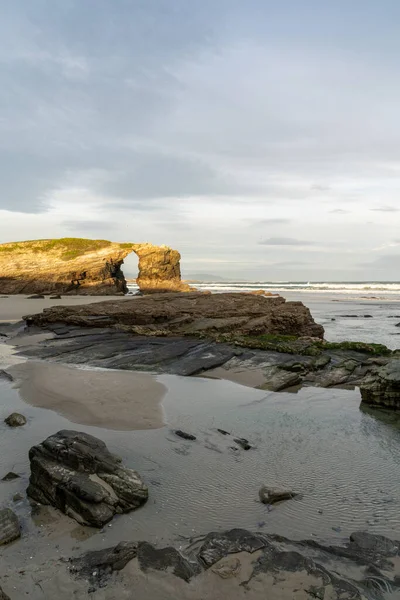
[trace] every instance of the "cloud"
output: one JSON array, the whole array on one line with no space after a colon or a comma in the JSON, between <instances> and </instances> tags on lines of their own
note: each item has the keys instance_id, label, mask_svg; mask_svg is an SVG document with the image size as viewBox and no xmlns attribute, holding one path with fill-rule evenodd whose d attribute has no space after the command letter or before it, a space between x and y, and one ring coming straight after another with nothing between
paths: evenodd
<instances>
[{"instance_id":1,"label":"cloud","mask_svg":"<svg viewBox=\"0 0 400 600\"><path fill-rule=\"evenodd\" d=\"M387 213L394 212L398 212L400 209L392 206L383 206L379 207L370 209L372 211L383 212Z\"/></svg>"},{"instance_id":2,"label":"cloud","mask_svg":"<svg viewBox=\"0 0 400 600\"><path fill-rule=\"evenodd\" d=\"M314 191L319 191L326 192L331 190L330 186L321 184L313 184L310 189Z\"/></svg>"},{"instance_id":3,"label":"cloud","mask_svg":"<svg viewBox=\"0 0 400 600\"><path fill-rule=\"evenodd\" d=\"M261 219L254 221L253 225L255 226L272 225L277 225L286 224L290 223L293 220L289 218L267 218L265 219Z\"/></svg>"},{"instance_id":4,"label":"cloud","mask_svg":"<svg viewBox=\"0 0 400 600\"><path fill-rule=\"evenodd\" d=\"M334 209L328 212L332 213L330 214L347 214L351 212L349 211L344 209L336 208L338 209Z\"/></svg>"},{"instance_id":5,"label":"cloud","mask_svg":"<svg viewBox=\"0 0 400 600\"><path fill-rule=\"evenodd\" d=\"M283 237L273 237L257 242L261 245L272 246L313 246L315 243L311 241L299 240L299 239Z\"/></svg>"}]
</instances>

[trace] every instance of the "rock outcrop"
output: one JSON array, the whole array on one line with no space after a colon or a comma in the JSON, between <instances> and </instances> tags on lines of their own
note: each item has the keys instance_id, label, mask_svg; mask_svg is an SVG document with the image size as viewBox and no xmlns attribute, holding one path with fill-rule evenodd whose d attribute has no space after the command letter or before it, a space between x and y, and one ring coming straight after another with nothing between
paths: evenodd
<instances>
[{"instance_id":1,"label":"rock outcrop","mask_svg":"<svg viewBox=\"0 0 400 600\"><path fill-rule=\"evenodd\" d=\"M116 513L126 513L137 508L147 501L149 491L136 472L121 465L121 459L109 452L104 442L88 434L82 432L63 430L51 436L40 444L31 448L29 455L31 470L30 482L27 491L28 496L40 503L54 506L80 523L89 526L100 527L111 520Z\"/></svg>"},{"instance_id":2,"label":"rock outcrop","mask_svg":"<svg viewBox=\"0 0 400 600\"><path fill-rule=\"evenodd\" d=\"M52 239L0 244L0 294L30 294L39 295L43 293L99 295L125 294L128 290L126 281L121 268L125 257L134 251L140 260L138 266L139 272L137 281L141 290L146 293L154 291L190 291L191 287L181 282L180 253L166 246L154 246L150 244L115 243L105 240L94 240L79 238Z\"/></svg>"},{"instance_id":3,"label":"rock outcrop","mask_svg":"<svg viewBox=\"0 0 400 600\"><path fill-rule=\"evenodd\" d=\"M385 409L400 411L400 357L389 360L387 365L383 366L379 371L376 378L370 381L367 380L361 387L362 402L367 405Z\"/></svg>"},{"instance_id":4,"label":"rock outcrop","mask_svg":"<svg viewBox=\"0 0 400 600\"><path fill-rule=\"evenodd\" d=\"M164 572L165 577L175 577L187 582L197 580L202 591L202 597L234 597L235 584L238 590L245 586L245 596L251 599L311 598L337 600L364 600L371 598L383 600L387 591L396 597L400 589L398 558L400 554L400 543L381 536L362 532L354 532L345 546L325 546L313 540L293 541L277 535L254 533L239 528L228 531L210 533L201 541L193 543L181 553L172 547L158 549L146 542L132 543L124 542L113 548L87 553L71 561L71 572L75 577L89 582L91 591L95 592L97 587L104 587L114 571L119 571L131 560L136 559L139 568L149 576L156 571ZM150 595L156 597L162 588L162 580L149 577L145 582ZM182 588L177 579L169 584L182 590L182 597L192 598L198 595L190 594L190 587Z\"/></svg>"},{"instance_id":5,"label":"rock outcrop","mask_svg":"<svg viewBox=\"0 0 400 600\"><path fill-rule=\"evenodd\" d=\"M82 326L113 327L141 335L198 335L206 337L214 337L219 334L235 334L251 337L269 334L323 338L324 328L314 321L308 308L300 302L287 302L281 297L268 297L239 293L207 294L193 292L189 294L158 294L115 302L107 301L86 305L69 307L59 306L46 309L41 313L24 317L28 323L41 326L59 322Z\"/></svg>"}]
</instances>

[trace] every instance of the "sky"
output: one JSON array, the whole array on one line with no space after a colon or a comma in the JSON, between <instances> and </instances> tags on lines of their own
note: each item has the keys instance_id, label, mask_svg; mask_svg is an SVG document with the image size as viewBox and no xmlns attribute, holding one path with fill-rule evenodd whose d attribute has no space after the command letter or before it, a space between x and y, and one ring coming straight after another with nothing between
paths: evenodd
<instances>
[{"instance_id":1,"label":"sky","mask_svg":"<svg viewBox=\"0 0 400 600\"><path fill-rule=\"evenodd\" d=\"M400 2L396 0L272 0L47 0L1 0L0 9L0 242L38 238L83 237L170 245L181 252L183 275L211 273L227 278L310 281L400 280L400 35ZM135 270L135 256L126 268Z\"/></svg>"}]
</instances>

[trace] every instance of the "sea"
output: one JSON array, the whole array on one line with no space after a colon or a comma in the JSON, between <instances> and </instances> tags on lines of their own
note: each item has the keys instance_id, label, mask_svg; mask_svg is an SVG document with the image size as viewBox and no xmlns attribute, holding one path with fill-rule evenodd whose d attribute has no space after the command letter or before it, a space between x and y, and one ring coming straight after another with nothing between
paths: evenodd
<instances>
[{"instance_id":1,"label":"sea","mask_svg":"<svg viewBox=\"0 0 400 600\"><path fill-rule=\"evenodd\" d=\"M203 291L210 291L214 293L233 292L249 292L261 289L266 291L279 293L283 295L288 292L322 294L343 295L365 299L396 299L400 300L400 281L393 281L381 282L377 281L333 282L322 281L318 282L293 281L277 281L259 280L255 281L228 280L224 281L198 281L188 282L194 287ZM128 286L131 293L137 292L138 286L131 281Z\"/></svg>"},{"instance_id":2,"label":"sea","mask_svg":"<svg viewBox=\"0 0 400 600\"><path fill-rule=\"evenodd\" d=\"M400 282L391 281L383 282L375 281L353 282L298 282L261 280L257 281L235 281L213 281L189 282L200 291L209 291L213 293L234 292L251 292L257 290L263 290L281 295L288 301L301 301L309 308L314 319L324 327L326 339L333 342L348 341L360 341L370 343L381 343L392 349L400 349ZM132 282L128 284L130 294L135 294L138 290L138 286Z\"/></svg>"}]
</instances>

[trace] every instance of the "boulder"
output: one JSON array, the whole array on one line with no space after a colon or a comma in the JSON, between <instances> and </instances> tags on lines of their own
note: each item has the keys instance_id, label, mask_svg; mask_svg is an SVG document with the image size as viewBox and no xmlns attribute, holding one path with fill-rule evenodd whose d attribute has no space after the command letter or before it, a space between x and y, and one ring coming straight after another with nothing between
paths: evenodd
<instances>
[{"instance_id":1,"label":"boulder","mask_svg":"<svg viewBox=\"0 0 400 600\"><path fill-rule=\"evenodd\" d=\"M264 485L259 489L259 498L262 503L271 505L280 502L294 498L299 495L291 490L279 487L268 487Z\"/></svg>"},{"instance_id":2,"label":"boulder","mask_svg":"<svg viewBox=\"0 0 400 600\"><path fill-rule=\"evenodd\" d=\"M44 295L40 294L34 294L32 295L27 297L27 299L44 299L45 297Z\"/></svg>"},{"instance_id":3,"label":"boulder","mask_svg":"<svg viewBox=\"0 0 400 600\"><path fill-rule=\"evenodd\" d=\"M126 513L137 508L148 500L148 489L134 470L122 466L120 458L110 453L104 442L86 433L67 430L63 430L45 439L41 444L31 448L29 455L31 470L30 482L27 491L28 496L41 504L52 505L82 524L97 527L101 527L112 519L116 513Z\"/></svg>"},{"instance_id":4,"label":"boulder","mask_svg":"<svg viewBox=\"0 0 400 600\"><path fill-rule=\"evenodd\" d=\"M400 358L392 358L385 366L381 367L373 381L363 383L360 388L361 391L362 403L380 408L395 410L400 410Z\"/></svg>"},{"instance_id":5,"label":"boulder","mask_svg":"<svg viewBox=\"0 0 400 600\"><path fill-rule=\"evenodd\" d=\"M9 426L12 427L19 427L24 425L27 423L27 419L22 415L18 413L13 413L3 421Z\"/></svg>"},{"instance_id":6,"label":"boulder","mask_svg":"<svg viewBox=\"0 0 400 600\"><path fill-rule=\"evenodd\" d=\"M0 586L0 600L10 600L9 596L5 594L5 593Z\"/></svg>"},{"instance_id":7,"label":"boulder","mask_svg":"<svg viewBox=\"0 0 400 600\"><path fill-rule=\"evenodd\" d=\"M7 544L13 541L21 536L20 525L17 517L11 509L8 508L0 510L0 546Z\"/></svg>"},{"instance_id":8,"label":"boulder","mask_svg":"<svg viewBox=\"0 0 400 600\"><path fill-rule=\"evenodd\" d=\"M13 381L13 377L6 371L2 369L0 369L0 380L12 382Z\"/></svg>"}]
</instances>

